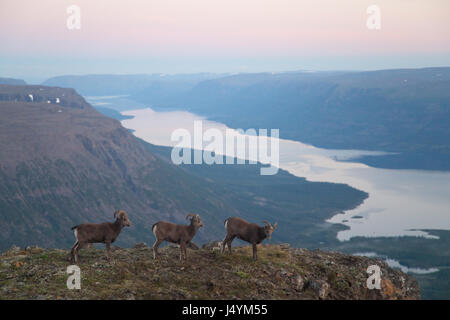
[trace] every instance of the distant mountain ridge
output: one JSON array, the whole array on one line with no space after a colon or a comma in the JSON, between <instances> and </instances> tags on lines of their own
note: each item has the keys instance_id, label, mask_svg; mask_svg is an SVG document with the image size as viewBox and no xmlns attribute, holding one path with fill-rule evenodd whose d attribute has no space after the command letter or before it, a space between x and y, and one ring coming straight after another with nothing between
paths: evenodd
<instances>
[{"instance_id":1,"label":"distant mountain ridge","mask_svg":"<svg viewBox=\"0 0 450 320\"><path fill-rule=\"evenodd\" d=\"M139 94L143 90L150 91L162 98L166 98L173 94L178 95L185 92L201 81L217 78L226 74L203 73L185 74L176 74L172 75L168 74L156 73L158 74L132 74L128 75L108 74L78 75L66 75L53 77L44 81L41 85L51 86L55 86L74 89L82 95L94 95L99 96L103 95L134 94Z\"/></svg>"},{"instance_id":2,"label":"distant mountain ridge","mask_svg":"<svg viewBox=\"0 0 450 320\"><path fill-rule=\"evenodd\" d=\"M177 108L190 111L224 123L234 128L279 128L281 137L300 141L324 148L374 150L394 152L399 154L378 157L368 157L361 160L370 165L389 168L407 168L441 170L450 170L450 68L411 69L387 70L365 72L307 73L255 74L237 75L204 81L200 83L183 95L161 107Z\"/></svg>"},{"instance_id":3,"label":"distant mountain ridge","mask_svg":"<svg viewBox=\"0 0 450 320\"><path fill-rule=\"evenodd\" d=\"M15 85L26 85L26 83L25 81L21 79L17 79L11 78L0 77L0 84Z\"/></svg>"},{"instance_id":4,"label":"distant mountain ridge","mask_svg":"<svg viewBox=\"0 0 450 320\"><path fill-rule=\"evenodd\" d=\"M115 76L111 75L54 77L43 83L50 85L74 87L84 94L96 95L125 93L132 99L158 110L187 110L224 123L232 128L279 128L281 137L299 141L324 148L373 150L393 152L389 155L363 158L358 161L377 167L402 169L450 170L450 67L440 68L402 69L356 72L358 71L255 73L228 75L213 74L160 76L156 75Z\"/></svg>"}]
</instances>

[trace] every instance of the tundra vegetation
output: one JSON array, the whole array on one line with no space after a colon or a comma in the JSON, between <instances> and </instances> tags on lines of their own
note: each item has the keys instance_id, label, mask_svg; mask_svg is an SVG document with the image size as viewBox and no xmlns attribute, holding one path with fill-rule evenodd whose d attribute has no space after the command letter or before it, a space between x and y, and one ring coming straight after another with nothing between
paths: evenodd
<instances>
[{"instance_id":1,"label":"tundra vegetation","mask_svg":"<svg viewBox=\"0 0 450 320\"><path fill-rule=\"evenodd\" d=\"M187 261L179 262L179 248L170 245L160 249L161 253L160 259L152 259L153 248L144 244L140 244L128 249L112 246L111 251L114 263L108 262L102 249L88 248L83 251L83 257L77 265L81 268L81 290L69 290L66 285L68 277L66 270L68 265L67 250L30 247L24 249L16 247L0 254L0 299L418 299L420 295L419 287L414 278L400 271L389 268L386 263L380 260L366 257L357 257L335 252L291 248L287 245L261 245L259 249L259 261L254 261L251 257L251 246L235 247L232 255L223 254L211 249L201 249L193 251ZM366 288L367 267L374 264L380 265L382 273L381 290L370 290Z\"/></svg>"}]
</instances>

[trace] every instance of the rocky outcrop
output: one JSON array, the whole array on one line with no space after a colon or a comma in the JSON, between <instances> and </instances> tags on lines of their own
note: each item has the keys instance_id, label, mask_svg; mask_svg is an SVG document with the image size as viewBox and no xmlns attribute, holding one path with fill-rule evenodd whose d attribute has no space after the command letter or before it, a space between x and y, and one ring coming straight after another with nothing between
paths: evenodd
<instances>
[{"instance_id":1,"label":"rocky outcrop","mask_svg":"<svg viewBox=\"0 0 450 320\"><path fill-rule=\"evenodd\" d=\"M49 87L33 85L34 86L18 85L4 85L0 84L0 102L18 102L39 103L56 104L62 107L65 107L79 109L83 109L89 106L87 102L72 89L59 88L55 87Z\"/></svg>"}]
</instances>

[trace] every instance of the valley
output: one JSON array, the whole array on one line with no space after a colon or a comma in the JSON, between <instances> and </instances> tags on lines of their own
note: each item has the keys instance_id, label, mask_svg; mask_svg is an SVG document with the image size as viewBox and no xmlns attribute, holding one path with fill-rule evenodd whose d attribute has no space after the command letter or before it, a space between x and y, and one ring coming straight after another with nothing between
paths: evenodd
<instances>
[{"instance_id":1,"label":"valley","mask_svg":"<svg viewBox=\"0 0 450 320\"><path fill-rule=\"evenodd\" d=\"M117 122L112 126L82 99L73 90L38 86L4 86L0 92L1 106L14 120L1 126L6 148L2 152L2 159L11 159L2 162L2 170L4 196L2 206L4 215L11 219L10 225L3 225L1 234L6 235L0 243L6 248L13 244L23 245L33 243L48 247L71 246L74 237L65 230L76 223L89 220L112 220L107 212L119 206L133 213L138 225L120 238L117 245L130 246L139 239L152 244L153 236L147 231L152 222L162 217L182 222L184 213L197 209L209 227L209 231L198 233L196 241L201 243L213 239L224 230L221 221L231 215L240 215L257 221L262 215L282 222L285 226L273 241L290 243L295 246L340 251L355 254L374 254L385 259L396 259L400 264L412 268L438 268L438 272L416 275L424 289L424 297L436 298L448 295L450 285L446 284L450 255L446 247L448 231L423 228L409 231L421 235L429 234L430 238L400 237L388 234L383 237L363 238L360 233L341 243L335 235L345 234L361 225L359 219L350 219L362 214L364 222L368 217L359 206L373 192L367 186L343 181L361 190L325 181L344 182L319 176L314 177L310 175L306 181L293 175L308 176L302 168L303 175L296 173L294 166L287 170L295 175L282 170L270 179L265 180L258 175L260 165L254 166L173 166L168 159L170 149L153 145L124 133ZM105 96L99 98L91 90L86 99L107 117L128 121L134 118L125 111L145 108L148 103L133 96L137 93L104 91ZM398 155L394 151L384 154L377 151L331 151L317 156L333 157L345 166L355 161L367 163L367 159L384 159ZM174 98L183 96L178 93L164 99L167 103L158 104L154 110L177 110ZM20 134L21 141L31 140L20 149L15 143L14 128L29 128L28 134ZM60 118L48 118L47 112L68 117L54 128L44 125L49 120L55 123ZM47 138L67 136L64 145L53 144L46 145ZM336 220L337 224L326 223L340 212L350 212L355 209L349 216ZM42 113L28 115L31 105L41 108ZM418 248L429 253L425 259L418 254ZM116 150L107 143L110 138L118 144ZM396 241L402 241L402 252L396 251ZM64 129L74 126L78 127L74 132L64 133ZM119 141L115 129L126 140ZM15 176L11 175L10 170L16 164ZM31 146L41 140L38 149ZM13 233L11 227L13 223L18 223ZM44 210L45 202L53 205ZM219 113L218 119L226 119ZM29 101L31 92L34 101ZM218 117L205 114L212 119ZM131 150L120 150L125 146ZM63 99L62 94L71 97Z\"/></svg>"},{"instance_id":2,"label":"valley","mask_svg":"<svg viewBox=\"0 0 450 320\"><path fill-rule=\"evenodd\" d=\"M209 172L198 175L176 166L156 155L152 145L138 140L116 120L101 115L73 90L40 86L18 87L2 85L0 89L0 109L3 115L0 121L0 136L2 140L1 163L0 203L2 223L0 233L2 250L14 245L25 246L35 244L47 247L69 247L73 242L72 226L87 221L98 222L112 220L113 211L119 208L127 211L134 226L118 238L118 245L128 246L141 241L152 243L154 239L151 229L152 224L161 219L184 224L187 213L198 212L207 227L199 233L195 241L202 243L216 238L223 233L223 220L231 216L239 215L251 220L278 219L281 231L274 241L287 241L298 236L299 232L325 220L337 212L358 206L368 194L342 184L311 182L296 177L284 171L269 177L255 176L260 166L232 166L226 174L219 174L215 177L205 177ZM39 96L43 102L25 100L31 92ZM233 183L228 182L228 177L240 177ZM57 97L61 97L61 105L55 102ZM311 231L311 244L316 235Z\"/></svg>"}]
</instances>

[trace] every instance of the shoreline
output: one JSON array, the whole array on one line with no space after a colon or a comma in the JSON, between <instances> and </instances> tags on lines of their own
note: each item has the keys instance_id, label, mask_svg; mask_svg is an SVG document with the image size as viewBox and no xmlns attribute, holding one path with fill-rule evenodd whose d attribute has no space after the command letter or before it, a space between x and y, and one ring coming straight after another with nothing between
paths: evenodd
<instances>
[{"instance_id":1,"label":"shoreline","mask_svg":"<svg viewBox=\"0 0 450 320\"><path fill-rule=\"evenodd\" d=\"M365 233L368 237L416 236L431 237L428 233L418 230L429 229L441 229L450 230L450 226L441 226L444 221L440 216L444 213L437 213L431 223L421 224L421 218L422 212L432 211L425 208L434 205L436 199L427 199L425 195L415 200L417 208L423 207L414 212L414 221L409 225L405 218L405 225L394 227L388 221L396 215L398 211L405 212L404 204L410 197L417 198L422 188L418 186L413 195L401 189L407 187L412 175L416 181L416 185L428 180L429 184L426 188L433 187L431 183L437 173L420 170L405 170L383 169L374 168L358 162L354 157L360 155L365 156L368 151L356 150L327 150L318 148L295 141L280 139L280 161L279 168L287 171L295 176L313 182L341 183L369 194L362 204L355 208L345 211L344 216L340 213L325 221L340 224L351 228L340 232L337 236L338 240L348 240L354 237L364 236L364 230L371 229ZM167 138L170 134L160 134L156 140L152 131L146 131L142 123L138 125L136 121L142 122L147 112L162 119L167 119L179 113L175 111L161 112L148 108L120 112L124 115L136 117L120 121L124 127L135 130L133 134L147 142L158 145L169 147L173 145ZM223 124L210 121L186 111L182 111L183 115L192 119L201 119L207 123L209 127L228 128ZM386 180L381 187L373 187L380 175ZM350 153L352 161L335 160L334 157L348 157ZM380 207L380 204L387 203L391 201L392 208ZM443 208L446 202L450 207L450 201L440 199ZM374 225L367 222L378 218ZM390 225L389 230L384 227L385 223ZM354 216L362 216L355 222ZM446 172L445 176L450 177L450 172ZM385 186L389 190L383 190ZM398 184L392 186L393 182ZM365 223L364 228L360 226Z\"/></svg>"}]
</instances>

